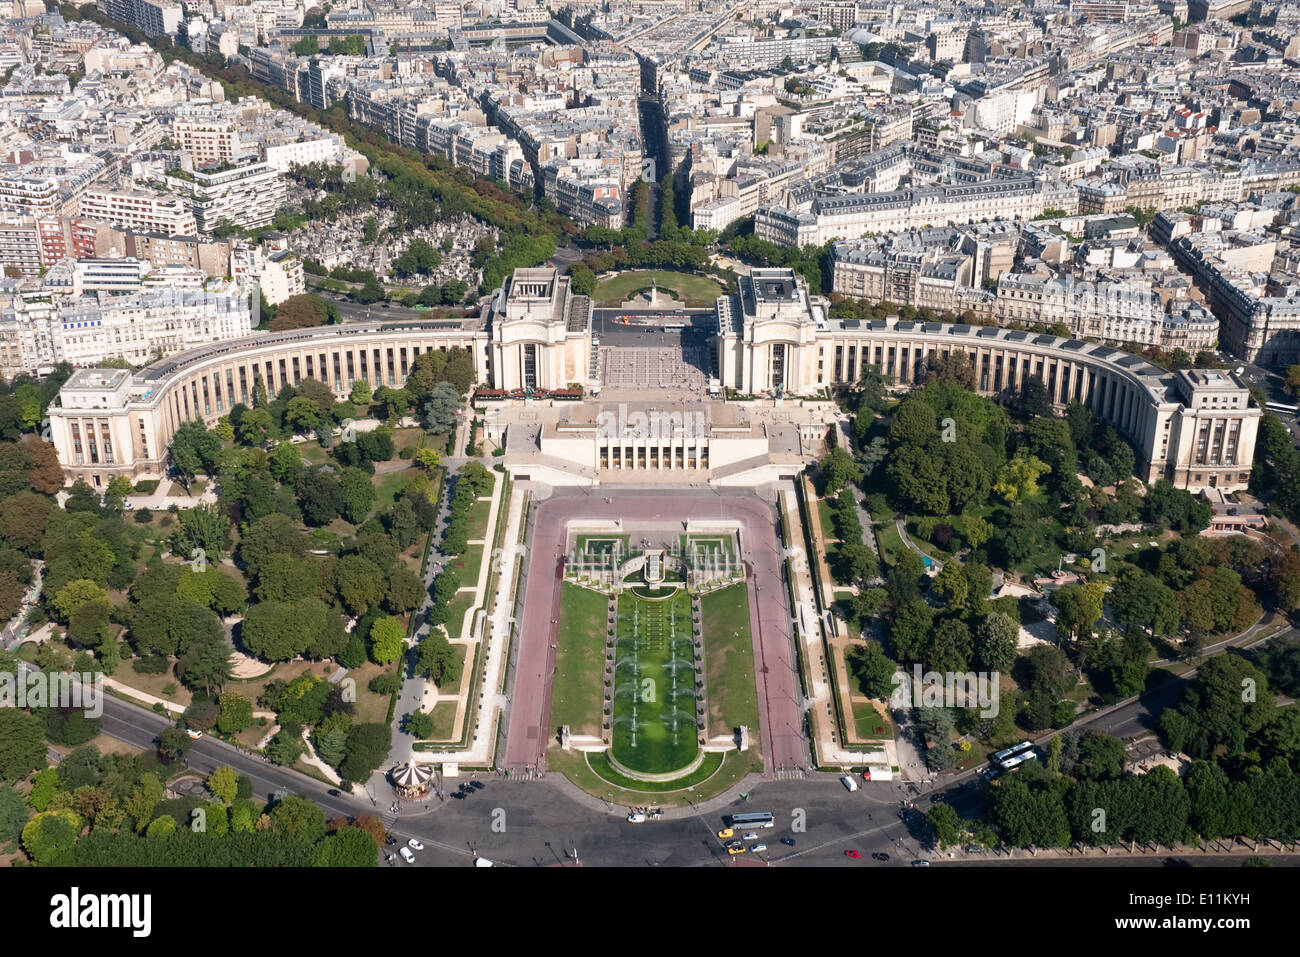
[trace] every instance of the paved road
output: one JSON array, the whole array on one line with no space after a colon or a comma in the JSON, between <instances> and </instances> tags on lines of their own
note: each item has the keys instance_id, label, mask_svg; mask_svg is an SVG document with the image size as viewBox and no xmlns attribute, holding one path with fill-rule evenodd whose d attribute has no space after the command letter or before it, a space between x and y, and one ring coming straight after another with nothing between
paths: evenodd
<instances>
[{"instance_id":1,"label":"paved road","mask_svg":"<svg viewBox=\"0 0 1300 957\"><path fill-rule=\"evenodd\" d=\"M330 786L298 772L282 768L240 751L207 735L193 743L186 756L186 767L205 776L219 766L228 765L252 779L254 796L265 801L278 790L304 795L326 811L328 817L380 811L372 803L369 796L353 797L341 789L336 797L329 794ZM106 694L102 722L103 733L141 749L153 750L158 734L165 728L174 726L171 720ZM386 807L389 795L377 795Z\"/></svg>"},{"instance_id":2,"label":"paved road","mask_svg":"<svg viewBox=\"0 0 1300 957\"><path fill-rule=\"evenodd\" d=\"M520 626L518 657L514 672L504 766L517 769L534 765L542 758L550 736L551 684L555 666L555 641L566 525L571 519L622 519L626 527L635 527L638 522L699 521L723 518L740 522L750 583L755 599L750 608L765 759L768 770L808 766L810 749L803 731L802 700L798 688L791 622L782 575L784 571L772 508L753 495L711 491L620 490L609 492L602 490L560 490L536 508L524 585L527 614Z\"/></svg>"}]
</instances>

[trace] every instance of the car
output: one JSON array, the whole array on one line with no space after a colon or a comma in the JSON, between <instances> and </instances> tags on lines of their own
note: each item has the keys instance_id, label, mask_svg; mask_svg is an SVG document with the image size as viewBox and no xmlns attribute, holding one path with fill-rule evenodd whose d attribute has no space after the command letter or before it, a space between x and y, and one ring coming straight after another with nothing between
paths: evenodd
<instances>
[{"instance_id":1,"label":"car","mask_svg":"<svg viewBox=\"0 0 1300 957\"><path fill-rule=\"evenodd\" d=\"M796 845L796 840L792 838L783 838L779 840L781 844L786 846L793 847Z\"/></svg>"},{"instance_id":2,"label":"car","mask_svg":"<svg viewBox=\"0 0 1300 957\"><path fill-rule=\"evenodd\" d=\"M763 843L759 843L751 846L750 851L755 853L765 851L767 850L767 846Z\"/></svg>"},{"instance_id":3,"label":"car","mask_svg":"<svg viewBox=\"0 0 1300 957\"><path fill-rule=\"evenodd\" d=\"M741 835L742 840L748 841L757 840L758 836L756 832L746 832Z\"/></svg>"},{"instance_id":4,"label":"car","mask_svg":"<svg viewBox=\"0 0 1300 957\"><path fill-rule=\"evenodd\" d=\"M737 847L742 847L742 841L733 839L725 842L724 846L728 848Z\"/></svg>"},{"instance_id":5,"label":"car","mask_svg":"<svg viewBox=\"0 0 1300 957\"><path fill-rule=\"evenodd\" d=\"M626 820L631 823L644 823L647 819L646 814L640 811L634 811L629 813Z\"/></svg>"},{"instance_id":6,"label":"car","mask_svg":"<svg viewBox=\"0 0 1300 957\"><path fill-rule=\"evenodd\" d=\"M916 867L929 867L931 863L927 860L922 859L918 859L911 862L911 866Z\"/></svg>"},{"instance_id":7,"label":"car","mask_svg":"<svg viewBox=\"0 0 1300 957\"><path fill-rule=\"evenodd\" d=\"M390 846L396 844L397 842L396 838L389 836L386 840L385 844Z\"/></svg>"},{"instance_id":8,"label":"car","mask_svg":"<svg viewBox=\"0 0 1300 957\"><path fill-rule=\"evenodd\" d=\"M415 857L409 848L404 846L398 849L401 856L408 864L415 862Z\"/></svg>"},{"instance_id":9,"label":"car","mask_svg":"<svg viewBox=\"0 0 1300 957\"><path fill-rule=\"evenodd\" d=\"M855 849L847 849L844 853L846 857L853 859L860 859L861 855L859 851Z\"/></svg>"},{"instance_id":10,"label":"car","mask_svg":"<svg viewBox=\"0 0 1300 957\"><path fill-rule=\"evenodd\" d=\"M723 839L732 838L734 835L734 830L730 828L723 828L717 832L717 838Z\"/></svg>"},{"instance_id":11,"label":"car","mask_svg":"<svg viewBox=\"0 0 1300 957\"><path fill-rule=\"evenodd\" d=\"M474 790L479 791L483 790L486 786L481 782L476 780L469 782L469 787Z\"/></svg>"},{"instance_id":12,"label":"car","mask_svg":"<svg viewBox=\"0 0 1300 957\"><path fill-rule=\"evenodd\" d=\"M876 852L871 855L872 859L882 862L888 862L890 859L890 855L882 852Z\"/></svg>"},{"instance_id":13,"label":"car","mask_svg":"<svg viewBox=\"0 0 1300 957\"><path fill-rule=\"evenodd\" d=\"M728 854L733 856L738 855L744 853L746 849L742 846L736 847L727 847Z\"/></svg>"},{"instance_id":14,"label":"car","mask_svg":"<svg viewBox=\"0 0 1300 957\"><path fill-rule=\"evenodd\" d=\"M416 838L413 837L407 840L407 846L414 850L419 851L424 850L424 845Z\"/></svg>"},{"instance_id":15,"label":"car","mask_svg":"<svg viewBox=\"0 0 1300 957\"><path fill-rule=\"evenodd\" d=\"M202 737L202 732L191 729L187 729L186 734L193 739L198 739Z\"/></svg>"},{"instance_id":16,"label":"car","mask_svg":"<svg viewBox=\"0 0 1300 957\"><path fill-rule=\"evenodd\" d=\"M465 798L465 792L457 790L450 795L455 799L462 800Z\"/></svg>"},{"instance_id":17,"label":"car","mask_svg":"<svg viewBox=\"0 0 1300 957\"><path fill-rule=\"evenodd\" d=\"M331 788L327 792L328 795L334 797L339 797L340 793L338 789Z\"/></svg>"}]
</instances>

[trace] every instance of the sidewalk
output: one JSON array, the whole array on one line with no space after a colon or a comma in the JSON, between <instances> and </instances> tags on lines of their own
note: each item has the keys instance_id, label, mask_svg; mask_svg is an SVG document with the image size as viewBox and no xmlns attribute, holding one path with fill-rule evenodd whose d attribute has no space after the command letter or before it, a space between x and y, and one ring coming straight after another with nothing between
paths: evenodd
<instances>
[{"instance_id":1,"label":"sidewalk","mask_svg":"<svg viewBox=\"0 0 1300 957\"><path fill-rule=\"evenodd\" d=\"M809 683L807 705L810 729L818 764L848 766L879 763L882 752L890 766L900 766L893 742L880 742L878 747L873 743L871 750L849 749L840 739L832 690L821 631L822 623L816 613L810 567L807 556L801 554L792 561L792 582L795 602L796 636L805 665L805 676ZM781 507L789 527L797 527L798 504L792 487L780 490Z\"/></svg>"}]
</instances>

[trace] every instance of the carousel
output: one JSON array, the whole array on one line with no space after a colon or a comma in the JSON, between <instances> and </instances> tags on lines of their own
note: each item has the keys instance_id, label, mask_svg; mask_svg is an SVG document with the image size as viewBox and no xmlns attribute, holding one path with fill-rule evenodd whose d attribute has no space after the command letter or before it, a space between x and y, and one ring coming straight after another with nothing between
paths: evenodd
<instances>
[{"instance_id":1,"label":"carousel","mask_svg":"<svg viewBox=\"0 0 1300 957\"><path fill-rule=\"evenodd\" d=\"M390 772L390 778L394 791L398 798L405 800L420 800L426 798L434 788L434 773L432 767L412 761L395 766Z\"/></svg>"}]
</instances>

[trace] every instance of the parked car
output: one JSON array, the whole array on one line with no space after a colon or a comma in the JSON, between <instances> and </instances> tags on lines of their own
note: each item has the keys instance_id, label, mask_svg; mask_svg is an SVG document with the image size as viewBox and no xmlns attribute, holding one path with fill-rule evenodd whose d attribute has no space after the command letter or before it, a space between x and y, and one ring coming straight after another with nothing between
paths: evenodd
<instances>
[{"instance_id":1,"label":"parked car","mask_svg":"<svg viewBox=\"0 0 1300 957\"><path fill-rule=\"evenodd\" d=\"M419 851L424 850L424 845L420 841L413 837L408 839L407 846L414 850Z\"/></svg>"},{"instance_id":2,"label":"parked car","mask_svg":"<svg viewBox=\"0 0 1300 957\"><path fill-rule=\"evenodd\" d=\"M644 823L647 819L645 813L638 811L634 811L629 813L626 820L631 823Z\"/></svg>"},{"instance_id":3,"label":"parked car","mask_svg":"<svg viewBox=\"0 0 1300 957\"><path fill-rule=\"evenodd\" d=\"M735 847L727 847L728 854L733 856L738 855L744 853L746 849L742 846Z\"/></svg>"},{"instance_id":4,"label":"parked car","mask_svg":"<svg viewBox=\"0 0 1300 957\"><path fill-rule=\"evenodd\" d=\"M747 832L742 835L742 840L748 841L757 840L759 835L755 832Z\"/></svg>"},{"instance_id":5,"label":"parked car","mask_svg":"<svg viewBox=\"0 0 1300 957\"><path fill-rule=\"evenodd\" d=\"M929 867L931 863L927 860L922 859L918 859L911 862L911 866L916 867Z\"/></svg>"},{"instance_id":6,"label":"parked car","mask_svg":"<svg viewBox=\"0 0 1300 957\"><path fill-rule=\"evenodd\" d=\"M723 839L732 838L734 835L734 830L730 828L724 828L717 831L717 838Z\"/></svg>"},{"instance_id":7,"label":"parked car","mask_svg":"<svg viewBox=\"0 0 1300 957\"><path fill-rule=\"evenodd\" d=\"M415 856L409 848L404 846L398 849L401 856L408 864L415 862Z\"/></svg>"},{"instance_id":8,"label":"parked car","mask_svg":"<svg viewBox=\"0 0 1300 957\"><path fill-rule=\"evenodd\" d=\"M876 852L871 855L872 859L882 862L888 862L890 859L890 855L882 852Z\"/></svg>"},{"instance_id":9,"label":"parked car","mask_svg":"<svg viewBox=\"0 0 1300 957\"><path fill-rule=\"evenodd\" d=\"M483 790L486 786L481 782L476 780L469 782L469 787L477 791Z\"/></svg>"},{"instance_id":10,"label":"parked car","mask_svg":"<svg viewBox=\"0 0 1300 957\"><path fill-rule=\"evenodd\" d=\"M849 849L844 851L844 855L852 859L860 859L861 855L859 851L855 849Z\"/></svg>"},{"instance_id":11,"label":"parked car","mask_svg":"<svg viewBox=\"0 0 1300 957\"><path fill-rule=\"evenodd\" d=\"M793 847L796 845L796 840L792 838L783 838L779 840L781 844L786 846Z\"/></svg>"},{"instance_id":12,"label":"parked car","mask_svg":"<svg viewBox=\"0 0 1300 957\"><path fill-rule=\"evenodd\" d=\"M767 850L767 846L763 843L759 843L751 846L750 851L755 853L765 851Z\"/></svg>"}]
</instances>

